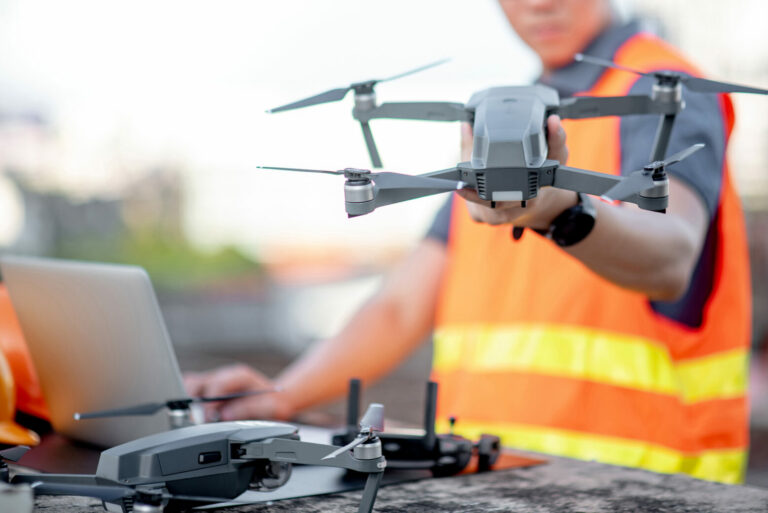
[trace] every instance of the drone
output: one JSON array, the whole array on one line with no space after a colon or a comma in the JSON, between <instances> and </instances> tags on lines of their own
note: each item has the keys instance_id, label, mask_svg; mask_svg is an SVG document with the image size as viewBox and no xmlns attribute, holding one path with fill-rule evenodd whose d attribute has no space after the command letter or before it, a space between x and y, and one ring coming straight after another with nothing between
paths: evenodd
<instances>
[{"instance_id":1,"label":"drone","mask_svg":"<svg viewBox=\"0 0 768 513\"><path fill-rule=\"evenodd\" d=\"M377 103L374 88L376 84L425 70L445 62L439 61L386 79L358 82L269 110L274 113L342 100L350 90L354 92L353 118L360 122L368 151L374 168L381 168L382 164L369 124L372 119L398 119L472 123L474 138L471 160L447 169L416 175L351 168L333 171L284 167L258 166L263 169L344 175L345 210L350 217L367 214L382 206L459 189L471 188L494 209L497 201L519 201L524 208L528 200L536 197L540 188L547 186L599 196L605 200L633 203L642 209L664 213L668 205L669 183L666 168L688 157L705 145L698 143L665 159L676 116L684 109L682 86L695 93L741 93L768 94L767 90L704 79L672 71L644 72L591 56L576 54L575 60L655 78L651 94L604 97L581 96L561 99L555 89L544 85L493 87L475 93L466 104L446 102L423 102ZM660 119L648 165L625 176L618 176L566 166L548 158L546 119L553 113L564 119L573 119L640 114L658 115Z\"/></svg>"},{"instance_id":2,"label":"drone","mask_svg":"<svg viewBox=\"0 0 768 513\"><path fill-rule=\"evenodd\" d=\"M11 480L4 461L0 466L0 478L13 484L23 483L32 488L35 494L50 495L80 495L101 499L107 511L122 512L161 513L167 509L177 511L212 503L240 503L232 500L248 490L271 491L283 486L290 478L294 464L336 467L363 474L367 477L357 513L371 513L386 464L378 434L384 429L384 413L382 404L372 403L362 418L355 438L344 447L300 441L297 427L288 424L264 421L240 421L195 425L147 436L107 449L101 453L95 475L61 474L16 474ZM0 458L16 462L28 448L18 447L0 453Z\"/></svg>"}]
</instances>

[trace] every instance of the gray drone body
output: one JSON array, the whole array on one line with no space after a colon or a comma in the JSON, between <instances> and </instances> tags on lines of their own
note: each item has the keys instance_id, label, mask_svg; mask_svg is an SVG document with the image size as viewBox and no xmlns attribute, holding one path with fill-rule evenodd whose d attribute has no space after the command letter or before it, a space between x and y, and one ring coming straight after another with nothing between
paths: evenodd
<instances>
[{"instance_id":1,"label":"gray drone body","mask_svg":"<svg viewBox=\"0 0 768 513\"><path fill-rule=\"evenodd\" d=\"M718 82L668 71L644 72L617 65L612 62L578 54L576 60L656 78L651 94L604 97L581 96L561 99L555 89L543 85L490 88L474 94L466 104L443 102L423 102L377 103L374 87L377 83L411 74L439 64L428 65L384 80L371 80L336 89L270 110L276 112L341 100L350 90L355 92L354 119L360 123L373 167L383 166L369 124L374 119L396 119L470 122L473 126L474 141L471 160L452 168L414 176L349 168L337 171L273 167L261 167L269 169L337 174L345 176L345 209L350 216L366 214L381 206L463 188L472 188L494 208L496 201L526 201L536 197L540 188L548 186L636 204L642 209L664 212L668 206L669 183L665 168L682 160L701 148L704 144L697 144L665 159L675 117L685 106L682 95L684 84L688 90L700 93L736 92L768 94L768 90ZM660 119L650 156L650 163L643 168L622 176L569 167L557 161L547 159L546 119L552 114L571 119L632 115L657 115Z\"/></svg>"},{"instance_id":2,"label":"gray drone body","mask_svg":"<svg viewBox=\"0 0 768 513\"><path fill-rule=\"evenodd\" d=\"M266 477L253 474L257 466L255 460L242 459L238 451L245 444L278 438L289 440L299 440L298 431L295 426L272 422L245 421L207 424L186 427L152 435L117 446L102 452L95 475L96 481L135 486L163 483L169 492L176 494L190 494L234 498L250 487L256 489L271 489L285 482L290 475L290 466L283 469L281 474L265 481Z\"/></svg>"},{"instance_id":3,"label":"gray drone body","mask_svg":"<svg viewBox=\"0 0 768 513\"><path fill-rule=\"evenodd\" d=\"M547 160L548 147L544 120L548 113L559 105L559 96L556 90L542 85L531 86L499 87L487 89L474 94L465 107L473 116L473 149L470 162L458 164L458 173L441 173L439 178L459 180L477 191L481 198L490 201L525 201L536 197L540 184L540 170Z\"/></svg>"},{"instance_id":4,"label":"gray drone body","mask_svg":"<svg viewBox=\"0 0 768 513\"><path fill-rule=\"evenodd\" d=\"M547 139L542 121L547 113L559 106L559 96L556 90L543 85L504 87L490 88L474 94L466 104L466 109L474 114L474 139L471 167L477 169L514 167L521 168L537 168L542 166L547 156Z\"/></svg>"}]
</instances>

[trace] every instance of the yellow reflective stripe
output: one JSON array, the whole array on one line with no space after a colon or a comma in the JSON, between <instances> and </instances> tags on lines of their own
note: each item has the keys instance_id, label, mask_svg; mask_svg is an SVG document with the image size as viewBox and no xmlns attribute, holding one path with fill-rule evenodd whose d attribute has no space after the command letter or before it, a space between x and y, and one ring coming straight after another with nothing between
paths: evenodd
<instances>
[{"instance_id":1,"label":"yellow reflective stripe","mask_svg":"<svg viewBox=\"0 0 768 513\"><path fill-rule=\"evenodd\" d=\"M679 397L685 403L738 397L746 394L748 355L747 349L732 350L696 359L673 362L666 348L657 342L641 337L574 326L521 324L517 325L454 325L441 327L434 334L434 347L433 368L442 372L462 370L471 373L509 371L541 373L590 381Z\"/></svg>"},{"instance_id":2,"label":"yellow reflective stripe","mask_svg":"<svg viewBox=\"0 0 768 513\"><path fill-rule=\"evenodd\" d=\"M617 465L641 468L662 473L685 473L697 478L733 484L743 482L746 462L746 451L741 449L709 450L693 453L685 453L645 442L550 428L508 423L496 423L480 424L459 419L454 428L455 433L474 440L484 433L500 436L504 446L514 448L586 460L591 460ZM444 433L450 428L447 420L441 419L437 423L437 430Z\"/></svg>"},{"instance_id":3,"label":"yellow reflective stripe","mask_svg":"<svg viewBox=\"0 0 768 513\"><path fill-rule=\"evenodd\" d=\"M678 362L676 366L676 370L683 387L685 402L691 403L716 398L723 398L743 396L747 390L749 355L746 350L733 350L695 359Z\"/></svg>"}]
</instances>

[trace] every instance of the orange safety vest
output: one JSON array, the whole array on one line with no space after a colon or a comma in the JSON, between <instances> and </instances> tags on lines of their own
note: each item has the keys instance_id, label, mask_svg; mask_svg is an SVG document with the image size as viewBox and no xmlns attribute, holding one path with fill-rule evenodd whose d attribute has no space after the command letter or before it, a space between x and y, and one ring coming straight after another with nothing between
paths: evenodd
<instances>
[{"instance_id":1,"label":"orange safety vest","mask_svg":"<svg viewBox=\"0 0 768 513\"><path fill-rule=\"evenodd\" d=\"M438 425L445 430L448 416L457 416L456 431L472 438L484 432L500 435L506 446L669 473L683 472L704 479L733 483L743 480L748 442L747 374L751 311L747 247L742 213L726 164L723 174L719 205L714 221L718 240L713 286L699 328L689 328L655 312L644 294L621 288L603 279L548 240L528 230L520 241L511 241L509 226L495 227L472 222L460 197L454 201L448 246L449 260L435 320L433 378L439 382ZM618 117L564 121L570 153L569 165L615 174L620 174L620 121ZM648 34L637 34L624 43L615 55L616 63L642 70L676 69L696 74L696 70L665 43ZM630 73L608 69L587 94L599 96L627 94L637 77ZM728 135L735 121L730 100L723 94L721 108Z\"/></svg>"},{"instance_id":2,"label":"orange safety vest","mask_svg":"<svg viewBox=\"0 0 768 513\"><path fill-rule=\"evenodd\" d=\"M50 417L35 370L30 357L19 323L6 289L1 283L0 285L0 349L7 360L12 373L16 391L16 407L25 412L46 419Z\"/></svg>"}]
</instances>

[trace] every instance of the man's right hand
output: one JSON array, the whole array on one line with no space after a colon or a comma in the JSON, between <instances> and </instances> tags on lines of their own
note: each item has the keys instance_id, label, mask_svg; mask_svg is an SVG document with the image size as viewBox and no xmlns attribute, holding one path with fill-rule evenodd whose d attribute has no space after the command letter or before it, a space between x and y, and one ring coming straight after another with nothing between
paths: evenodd
<instances>
[{"instance_id":1,"label":"man's right hand","mask_svg":"<svg viewBox=\"0 0 768 513\"><path fill-rule=\"evenodd\" d=\"M256 370L244 364L236 364L201 373L184 373L184 384L188 394L193 397L200 396L211 397L276 387L274 382ZM280 391L276 391L227 401L214 403L204 403L206 421L212 421L216 420L227 421L243 419L258 420L273 419L288 420L294 413L285 396Z\"/></svg>"}]
</instances>

